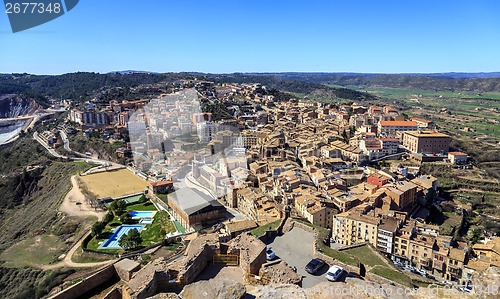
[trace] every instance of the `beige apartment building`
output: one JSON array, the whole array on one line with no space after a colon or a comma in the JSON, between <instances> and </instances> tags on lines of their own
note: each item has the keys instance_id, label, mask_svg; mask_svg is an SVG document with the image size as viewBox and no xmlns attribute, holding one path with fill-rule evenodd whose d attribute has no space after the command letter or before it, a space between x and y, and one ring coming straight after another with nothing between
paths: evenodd
<instances>
[{"instance_id":1,"label":"beige apartment building","mask_svg":"<svg viewBox=\"0 0 500 299\"><path fill-rule=\"evenodd\" d=\"M418 126L416 122L414 121L379 121L378 126L378 132L380 135L391 136L395 136L397 132L415 131L418 130Z\"/></svg>"},{"instance_id":2,"label":"beige apartment building","mask_svg":"<svg viewBox=\"0 0 500 299\"><path fill-rule=\"evenodd\" d=\"M333 216L332 231L332 237L335 242L345 245L352 245L360 243L368 242L377 248L378 226L380 219L369 214L362 214L356 211L349 211L339 214Z\"/></svg>"},{"instance_id":3,"label":"beige apartment building","mask_svg":"<svg viewBox=\"0 0 500 299\"><path fill-rule=\"evenodd\" d=\"M416 199L417 185L407 181L399 181L392 184L384 186L386 194L392 199L393 205L397 205L397 209L407 209L412 207L416 203Z\"/></svg>"},{"instance_id":4,"label":"beige apartment building","mask_svg":"<svg viewBox=\"0 0 500 299\"><path fill-rule=\"evenodd\" d=\"M450 139L448 135L434 131L417 131L415 132L405 132L403 139L403 145L409 150L415 153L447 153L449 149Z\"/></svg>"},{"instance_id":5,"label":"beige apartment building","mask_svg":"<svg viewBox=\"0 0 500 299\"><path fill-rule=\"evenodd\" d=\"M410 262L418 268L423 269L432 270L433 249L435 242L435 238L431 236L425 235L421 235L417 234L414 238L409 241L409 246L408 255Z\"/></svg>"}]
</instances>

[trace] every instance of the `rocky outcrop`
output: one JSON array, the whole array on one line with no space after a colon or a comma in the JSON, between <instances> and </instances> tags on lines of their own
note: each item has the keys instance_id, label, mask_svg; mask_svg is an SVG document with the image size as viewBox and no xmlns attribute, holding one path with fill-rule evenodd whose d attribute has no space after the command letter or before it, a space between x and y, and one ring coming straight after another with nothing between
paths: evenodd
<instances>
[{"instance_id":1,"label":"rocky outcrop","mask_svg":"<svg viewBox=\"0 0 500 299\"><path fill-rule=\"evenodd\" d=\"M270 279L272 283L293 284L301 285L302 280L302 276L296 273L287 263L283 261L273 262L262 265L262 267L259 272L259 275Z\"/></svg>"},{"instance_id":2,"label":"rocky outcrop","mask_svg":"<svg viewBox=\"0 0 500 299\"><path fill-rule=\"evenodd\" d=\"M41 108L41 106L37 104L34 100L30 99L22 99L16 96L0 96L0 118L12 118L25 115L33 114L37 110Z\"/></svg>"},{"instance_id":3,"label":"rocky outcrop","mask_svg":"<svg viewBox=\"0 0 500 299\"><path fill-rule=\"evenodd\" d=\"M207 298L234 299L241 298L245 295L246 291L245 286L241 283L232 280L226 279L209 279L211 280L193 283L184 287L184 288L180 294L180 297L184 299Z\"/></svg>"}]
</instances>

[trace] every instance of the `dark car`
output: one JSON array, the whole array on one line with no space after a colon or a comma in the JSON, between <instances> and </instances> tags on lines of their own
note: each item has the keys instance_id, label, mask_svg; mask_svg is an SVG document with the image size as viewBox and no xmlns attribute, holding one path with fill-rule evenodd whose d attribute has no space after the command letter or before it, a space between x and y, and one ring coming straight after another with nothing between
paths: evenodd
<instances>
[{"instance_id":1,"label":"dark car","mask_svg":"<svg viewBox=\"0 0 500 299\"><path fill-rule=\"evenodd\" d=\"M325 263L323 260L319 259L312 259L305 267L305 269L308 273L313 274L315 274Z\"/></svg>"}]
</instances>

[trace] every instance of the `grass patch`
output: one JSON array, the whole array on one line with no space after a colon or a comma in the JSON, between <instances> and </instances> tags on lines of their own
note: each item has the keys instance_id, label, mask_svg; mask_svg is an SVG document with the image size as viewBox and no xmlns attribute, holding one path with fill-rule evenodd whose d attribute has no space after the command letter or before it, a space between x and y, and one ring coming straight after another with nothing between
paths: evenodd
<instances>
[{"instance_id":1,"label":"grass patch","mask_svg":"<svg viewBox=\"0 0 500 299\"><path fill-rule=\"evenodd\" d=\"M251 234L256 236L260 236L264 234L267 230L275 230L279 225L281 221L282 220L276 220L276 221L268 223L262 226L256 228L251 231Z\"/></svg>"},{"instance_id":2,"label":"grass patch","mask_svg":"<svg viewBox=\"0 0 500 299\"><path fill-rule=\"evenodd\" d=\"M312 224L311 223L296 219L292 219L292 221L295 221L316 229L318 232L316 243L318 249L326 255L335 259L343 263L354 266L358 266L358 260L351 255L331 248L327 246L322 241L329 236L329 230Z\"/></svg>"},{"instance_id":3,"label":"grass patch","mask_svg":"<svg viewBox=\"0 0 500 299\"><path fill-rule=\"evenodd\" d=\"M57 260L60 255L64 253L66 246L57 236L45 234L43 235L31 237L14 245L0 255L0 260L5 261L5 266L19 267L28 266L34 264L48 264Z\"/></svg>"},{"instance_id":4,"label":"grass patch","mask_svg":"<svg viewBox=\"0 0 500 299\"><path fill-rule=\"evenodd\" d=\"M141 236L143 240L141 246L149 246L153 244L157 243L161 241L165 238L166 234L171 233L176 231L174 224L170 221L168 221L166 231L162 231L162 224L160 220L161 213L155 213L154 220L152 224L146 226L146 229L141 232ZM167 213L164 214L168 215Z\"/></svg>"},{"instance_id":5,"label":"grass patch","mask_svg":"<svg viewBox=\"0 0 500 299\"><path fill-rule=\"evenodd\" d=\"M142 230L140 234L143 240L140 246L142 247L146 247L156 243L161 242L165 238L166 234L176 231L175 225L170 221L166 221L166 229L162 231L162 223L160 219L162 215L169 215L166 213L157 212L153 219L153 223L145 226L145 229ZM114 229L122 225L119 219L119 217L115 217L111 222L107 224L102 233L99 237L93 237L88 244L87 247L88 250L113 254L120 254L125 251L122 249L98 249L100 242L104 242L108 239L114 234L113 229ZM151 204L151 206L155 206Z\"/></svg>"},{"instance_id":6,"label":"grass patch","mask_svg":"<svg viewBox=\"0 0 500 299\"><path fill-rule=\"evenodd\" d=\"M402 273L388 268L386 267L378 266L373 267L369 272L380 276L403 285L408 286L412 286L412 283L410 278Z\"/></svg>"},{"instance_id":7,"label":"grass patch","mask_svg":"<svg viewBox=\"0 0 500 299\"><path fill-rule=\"evenodd\" d=\"M126 210L129 211L157 211L157 210L153 203L148 201L149 202L143 203L130 205L126 207Z\"/></svg>"},{"instance_id":8,"label":"grass patch","mask_svg":"<svg viewBox=\"0 0 500 299\"><path fill-rule=\"evenodd\" d=\"M165 246L165 249L170 251L174 251L183 244L181 243L175 243Z\"/></svg>"},{"instance_id":9,"label":"grass patch","mask_svg":"<svg viewBox=\"0 0 500 299\"><path fill-rule=\"evenodd\" d=\"M381 265L385 266L386 264L370 249L368 245L363 245L365 246L361 246L341 251L347 253L355 257L362 263L366 265L372 266Z\"/></svg>"},{"instance_id":10,"label":"grass patch","mask_svg":"<svg viewBox=\"0 0 500 299\"><path fill-rule=\"evenodd\" d=\"M72 257L72 261L76 263L90 263L106 261L112 259L114 259L114 257L100 255L96 255L84 252L83 251L81 247L77 249L75 253Z\"/></svg>"}]
</instances>

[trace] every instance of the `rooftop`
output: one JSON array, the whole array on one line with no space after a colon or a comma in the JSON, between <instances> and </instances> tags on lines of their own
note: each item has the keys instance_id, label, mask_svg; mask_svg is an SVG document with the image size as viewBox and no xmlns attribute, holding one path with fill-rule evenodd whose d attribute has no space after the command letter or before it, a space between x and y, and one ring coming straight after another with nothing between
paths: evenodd
<instances>
[{"instance_id":1,"label":"rooftop","mask_svg":"<svg viewBox=\"0 0 500 299\"><path fill-rule=\"evenodd\" d=\"M430 137L449 137L448 135L434 131L413 131L404 133L412 136L421 138Z\"/></svg>"}]
</instances>

